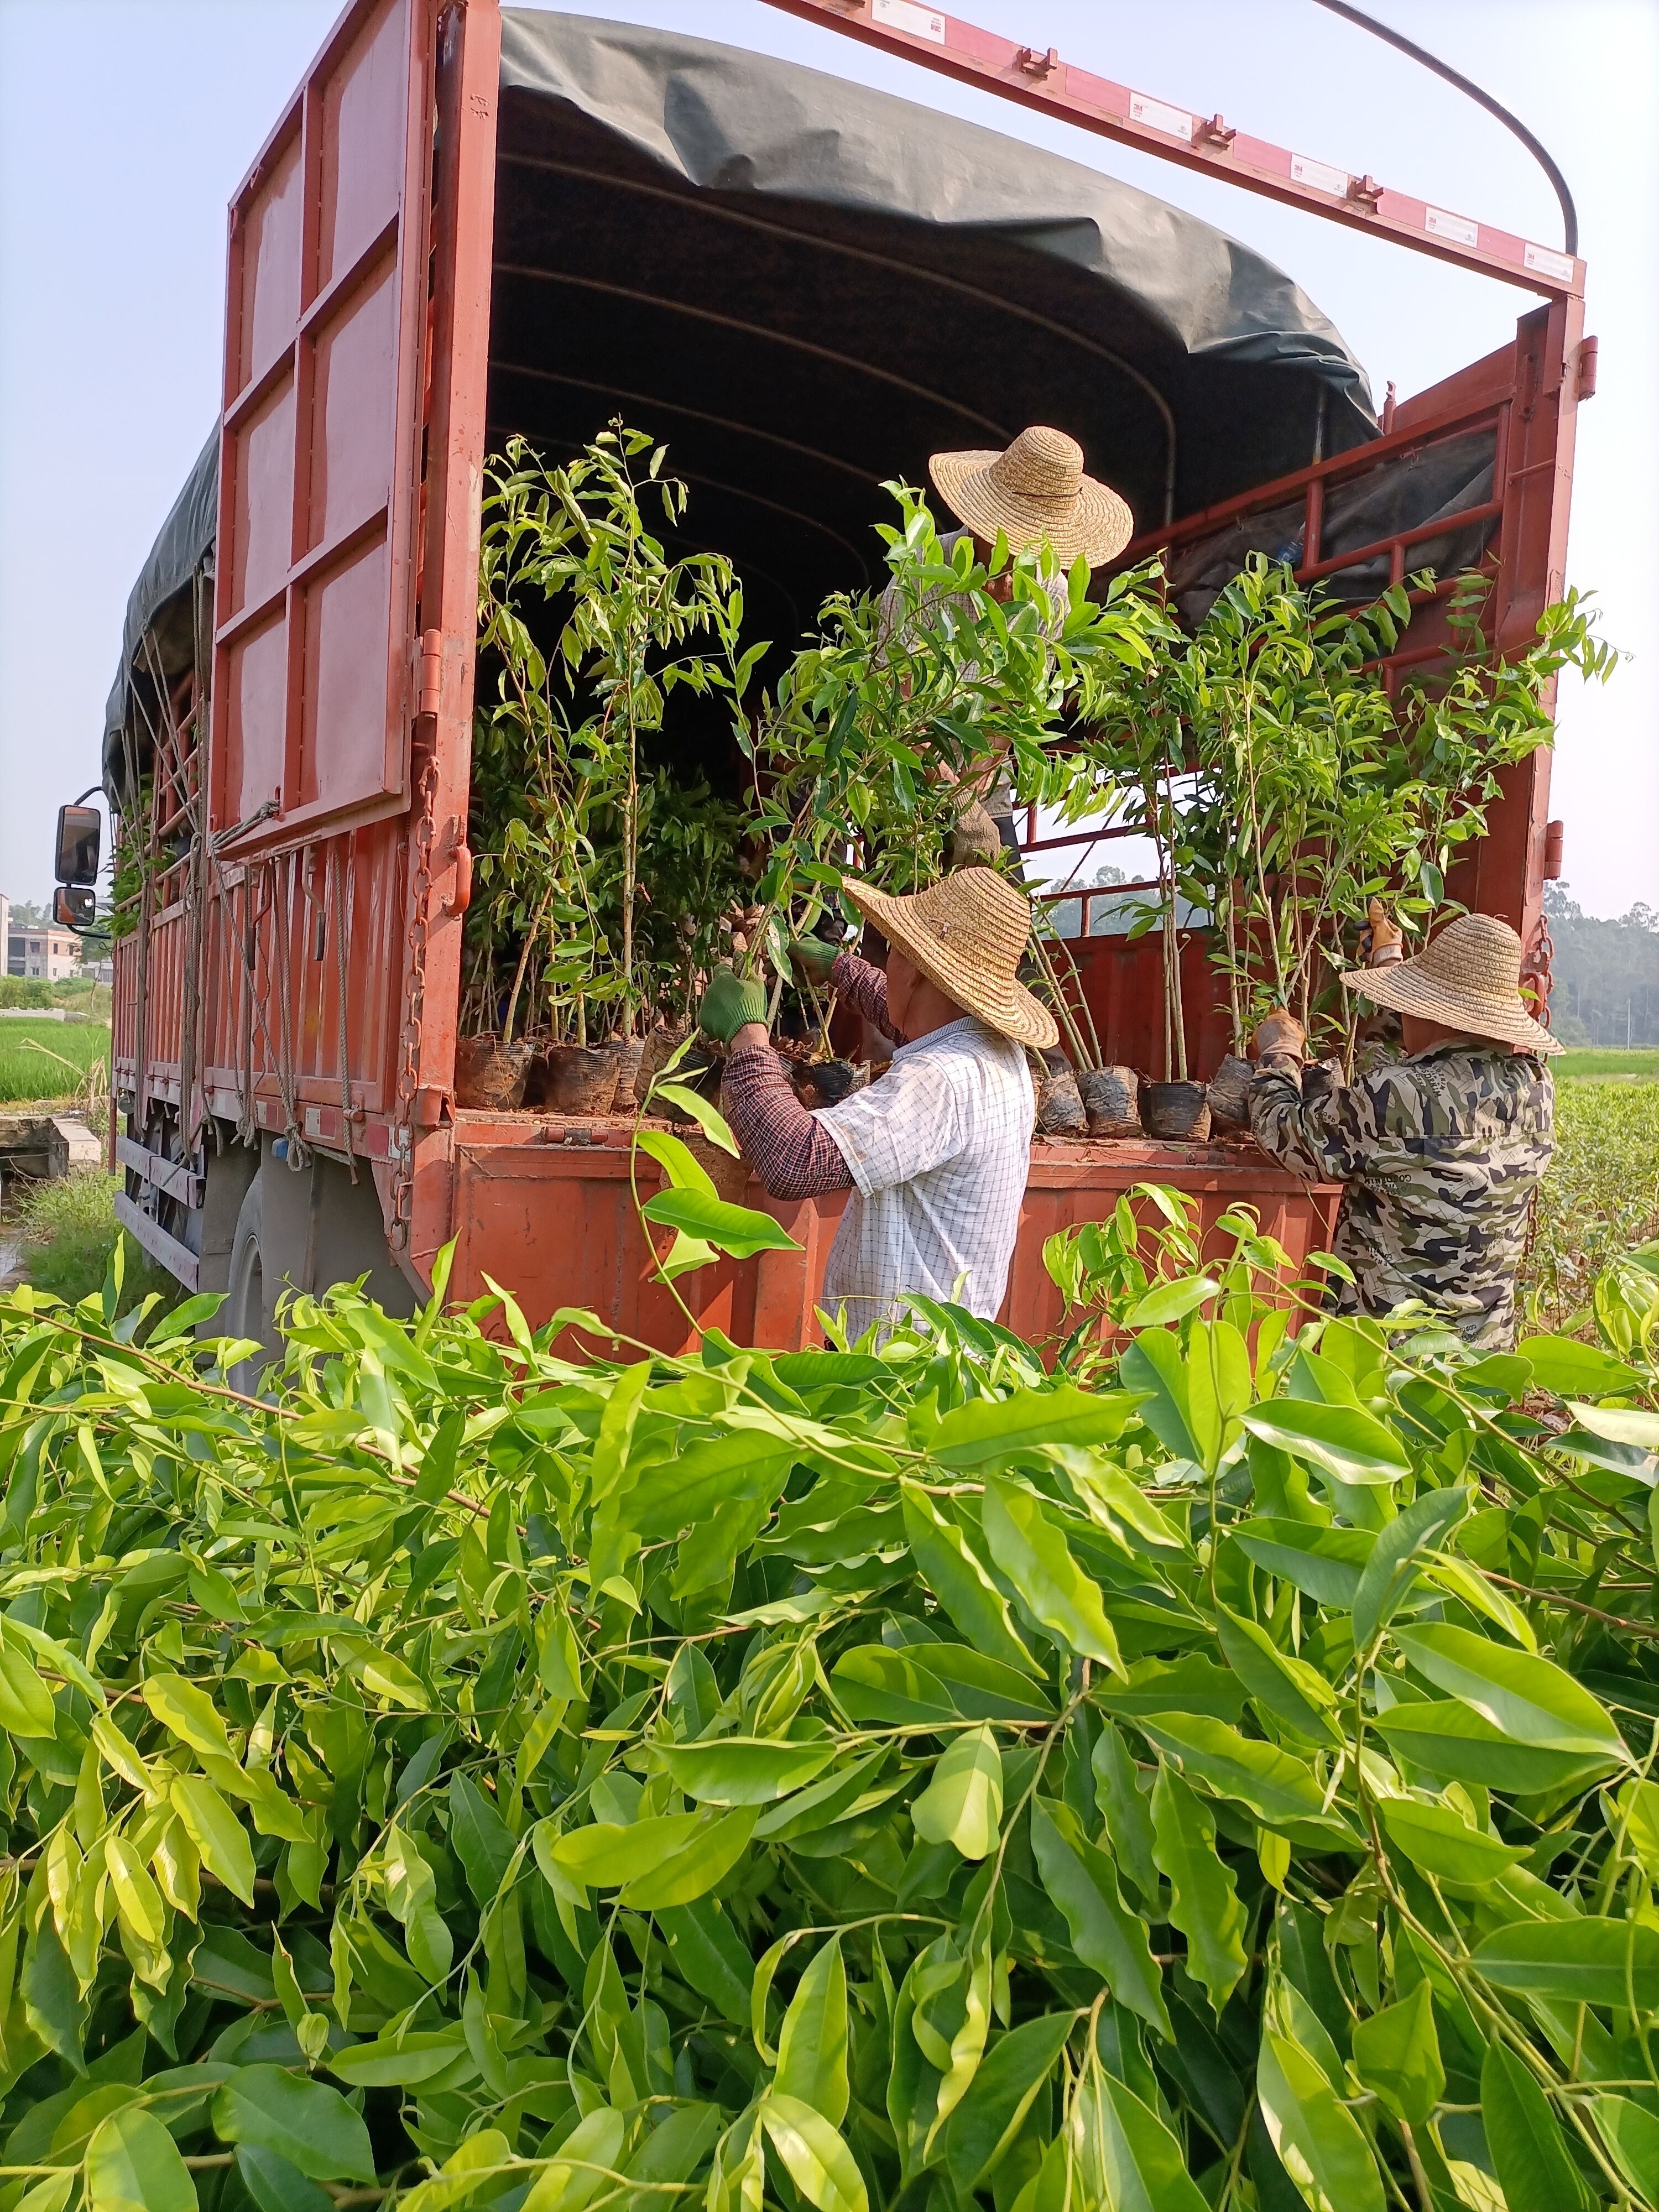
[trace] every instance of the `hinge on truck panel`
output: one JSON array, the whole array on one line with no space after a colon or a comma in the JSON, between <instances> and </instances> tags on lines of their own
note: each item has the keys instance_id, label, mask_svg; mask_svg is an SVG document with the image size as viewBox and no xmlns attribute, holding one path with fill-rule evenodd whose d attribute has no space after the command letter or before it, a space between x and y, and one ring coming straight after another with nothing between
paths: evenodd
<instances>
[{"instance_id":1,"label":"hinge on truck panel","mask_svg":"<svg viewBox=\"0 0 1659 2212\"><path fill-rule=\"evenodd\" d=\"M442 634L439 629L429 629L421 635L419 659L417 715L435 717L440 708L441 682Z\"/></svg>"}]
</instances>

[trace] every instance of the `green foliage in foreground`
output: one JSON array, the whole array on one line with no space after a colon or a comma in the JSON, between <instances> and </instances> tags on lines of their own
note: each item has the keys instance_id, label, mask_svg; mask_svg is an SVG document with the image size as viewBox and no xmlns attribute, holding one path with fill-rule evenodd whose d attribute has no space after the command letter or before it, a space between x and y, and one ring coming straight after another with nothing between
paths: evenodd
<instances>
[{"instance_id":1,"label":"green foliage in foreground","mask_svg":"<svg viewBox=\"0 0 1659 2212\"><path fill-rule=\"evenodd\" d=\"M6 2096L0 2201L33 2212L480 2206L539 2211L864 2212L872 2204L991 2212L1497 2207L1659 2204L1659 1786L1649 1779L1659 1696L1652 1546L1659 1254L1639 1254L1597 1287L1601 1346L1547 1339L1474 1364L1453 1340L1333 1322L1290 1340L1253 1285L1277 1254L1236 1218L1232 1261L1159 1281L1125 1213L1098 1247L1051 1255L1080 1304L1109 1304L1128 1333L1115 1370L1046 1372L1016 1340L945 1309L884 1348L763 1356L709 1334L700 1359L563 1360L506 1300L398 1324L350 1291L293 1301L269 1403L237 1397L224 1376L249 1346L197 1344L199 1299L157 1324L120 1311L118 1285L72 1311L25 1291L0 1306L0 2011Z\"/></svg>"}]
</instances>

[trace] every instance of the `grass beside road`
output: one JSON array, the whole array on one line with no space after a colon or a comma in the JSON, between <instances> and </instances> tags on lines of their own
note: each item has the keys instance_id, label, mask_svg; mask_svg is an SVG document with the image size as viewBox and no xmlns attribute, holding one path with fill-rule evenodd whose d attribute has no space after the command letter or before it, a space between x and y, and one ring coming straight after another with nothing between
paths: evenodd
<instances>
[{"instance_id":1,"label":"grass beside road","mask_svg":"<svg viewBox=\"0 0 1659 2212\"><path fill-rule=\"evenodd\" d=\"M109 1059L111 1031L105 1024L27 1019L9 1016L0 1022L0 1103L68 1097L76 1091L88 1069Z\"/></svg>"},{"instance_id":2,"label":"grass beside road","mask_svg":"<svg viewBox=\"0 0 1659 2212\"><path fill-rule=\"evenodd\" d=\"M99 1169L84 1169L29 1189L17 1211L16 1224L24 1240L21 1265L32 1284L73 1304L100 1289L118 1242L125 1237L124 1286L128 1304L153 1291L161 1293L164 1310L185 1294L177 1281L117 1226L112 1204L124 1178Z\"/></svg>"}]
</instances>

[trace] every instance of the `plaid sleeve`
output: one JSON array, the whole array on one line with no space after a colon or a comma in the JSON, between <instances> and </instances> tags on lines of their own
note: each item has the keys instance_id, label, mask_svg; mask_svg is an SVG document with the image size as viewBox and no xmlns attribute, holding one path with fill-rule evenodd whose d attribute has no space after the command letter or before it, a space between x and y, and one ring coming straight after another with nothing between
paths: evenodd
<instances>
[{"instance_id":1,"label":"plaid sleeve","mask_svg":"<svg viewBox=\"0 0 1659 2212\"><path fill-rule=\"evenodd\" d=\"M780 1056L768 1045L754 1045L732 1051L726 1061L722 1093L722 1106L745 1160L769 1194L780 1199L800 1199L854 1188L854 1180L840 1148L815 1115L800 1104Z\"/></svg>"},{"instance_id":2,"label":"plaid sleeve","mask_svg":"<svg viewBox=\"0 0 1659 2212\"><path fill-rule=\"evenodd\" d=\"M1317 1095L1304 1094L1299 1062L1282 1055L1273 1055L1258 1066L1249 1092L1250 1127L1257 1143L1270 1157L1310 1181L1347 1182L1355 1175L1375 1130L1368 1117L1369 1102L1361 1088L1338 1083Z\"/></svg>"},{"instance_id":3,"label":"plaid sleeve","mask_svg":"<svg viewBox=\"0 0 1659 2212\"><path fill-rule=\"evenodd\" d=\"M830 975L830 985L837 995L896 1044L903 1044L907 1040L891 1024L888 1013L886 977L880 969L853 954L843 952L837 957Z\"/></svg>"}]
</instances>

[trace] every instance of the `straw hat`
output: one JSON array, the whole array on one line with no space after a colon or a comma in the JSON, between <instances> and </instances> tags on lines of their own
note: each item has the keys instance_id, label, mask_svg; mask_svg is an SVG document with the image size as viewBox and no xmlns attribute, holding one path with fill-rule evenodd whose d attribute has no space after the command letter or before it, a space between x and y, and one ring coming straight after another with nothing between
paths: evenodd
<instances>
[{"instance_id":1,"label":"straw hat","mask_svg":"<svg viewBox=\"0 0 1659 2212\"><path fill-rule=\"evenodd\" d=\"M1379 1006L1420 1017L1486 1038L1505 1042L1545 1055L1563 1049L1559 1042L1526 1012L1520 991L1522 942L1516 932L1496 917L1469 913L1450 921L1423 952L1382 969L1358 969L1343 973L1342 983Z\"/></svg>"},{"instance_id":2,"label":"straw hat","mask_svg":"<svg viewBox=\"0 0 1659 2212\"><path fill-rule=\"evenodd\" d=\"M918 895L895 896L849 877L843 887L856 908L933 982L967 1012L1021 1045L1048 1048L1059 1042L1055 1018L1017 979L1017 970L1030 935L1031 909L1025 896L990 867L972 866L954 871Z\"/></svg>"},{"instance_id":3,"label":"straw hat","mask_svg":"<svg viewBox=\"0 0 1659 2212\"><path fill-rule=\"evenodd\" d=\"M935 453L928 462L930 478L954 514L980 538L994 543L1000 528L1014 553L1036 550L1046 539L1063 566L1069 568L1080 552L1093 568L1119 554L1133 533L1132 510L1117 493L1084 473L1082 448L1074 439L1054 428L1035 425L1022 431L1005 452L981 450Z\"/></svg>"}]
</instances>

